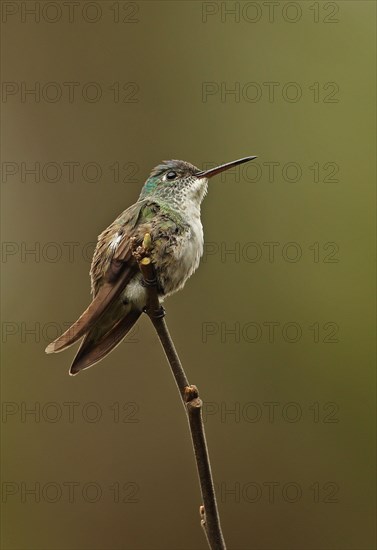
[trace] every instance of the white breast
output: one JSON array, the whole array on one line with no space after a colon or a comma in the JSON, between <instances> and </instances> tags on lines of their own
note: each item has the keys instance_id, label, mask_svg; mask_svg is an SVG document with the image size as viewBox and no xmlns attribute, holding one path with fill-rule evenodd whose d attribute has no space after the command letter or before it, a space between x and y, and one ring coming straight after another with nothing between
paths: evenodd
<instances>
[{"instance_id":1,"label":"white breast","mask_svg":"<svg viewBox=\"0 0 377 550\"><path fill-rule=\"evenodd\" d=\"M170 281L169 288L165 288L168 294L175 292L183 287L188 278L195 272L199 265L201 257L203 253L203 229L200 217L200 209L197 207L191 207L191 209L189 204L187 208L183 213L186 220L190 220L190 230L181 236L179 244L175 249L175 261L171 266L169 277Z\"/></svg>"},{"instance_id":2,"label":"white breast","mask_svg":"<svg viewBox=\"0 0 377 550\"><path fill-rule=\"evenodd\" d=\"M203 251L203 229L200 217L200 208L196 205L188 201L184 208L181 209L182 216L190 228L181 235L177 237L173 247L169 248L167 261L163 262L163 266L158 273L158 277L161 285L164 290L164 297L165 297L179 290L183 287L187 280L198 268ZM137 274L130 282L125 290L124 297L141 309L145 306L146 300L146 292L145 288L141 283L141 274Z\"/></svg>"}]
</instances>

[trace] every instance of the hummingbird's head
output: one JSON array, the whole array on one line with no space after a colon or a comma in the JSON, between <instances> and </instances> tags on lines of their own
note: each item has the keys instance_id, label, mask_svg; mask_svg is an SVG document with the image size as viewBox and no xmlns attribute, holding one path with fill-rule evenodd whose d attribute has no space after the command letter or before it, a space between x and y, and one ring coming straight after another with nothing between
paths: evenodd
<instances>
[{"instance_id":1,"label":"hummingbird's head","mask_svg":"<svg viewBox=\"0 0 377 550\"><path fill-rule=\"evenodd\" d=\"M177 160L168 160L164 161L153 169L142 190L140 197L141 199L149 196L153 196L165 199L170 203L182 202L186 200L192 200L200 204L207 190L207 182L206 178L196 177L201 172L198 168L188 162Z\"/></svg>"},{"instance_id":2,"label":"hummingbird's head","mask_svg":"<svg viewBox=\"0 0 377 550\"><path fill-rule=\"evenodd\" d=\"M172 160L164 161L153 169L149 177L143 187L139 199L144 199L148 197L158 197L165 200L169 203L179 205L187 202L191 202L199 207L207 191L208 179L221 172L242 163L247 162L256 158L254 155L253 157L247 157L207 170L203 171L188 162L179 160Z\"/></svg>"}]
</instances>

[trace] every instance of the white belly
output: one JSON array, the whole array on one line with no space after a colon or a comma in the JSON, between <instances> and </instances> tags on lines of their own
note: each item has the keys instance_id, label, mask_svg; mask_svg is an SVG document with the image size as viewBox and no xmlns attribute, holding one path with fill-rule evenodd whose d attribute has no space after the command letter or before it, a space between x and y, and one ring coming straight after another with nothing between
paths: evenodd
<instances>
[{"instance_id":1,"label":"white belly","mask_svg":"<svg viewBox=\"0 0 377 550\"><path fill-rule=\"evenodd\" d=\"M164 290L163 298L179 290L183 287L187 280L198 268L203 251L203 229L200 217L200 212L198 215L191 218L190 229L182 235L177 238L177 242L170 248L165 262L161 257L162 264L161 268L156 270L160 285ZM146 306L146 300L147 296L145 287L141 283L142 277L140 272L129 283L124 292L124 298L131 302L141 310Z\"/></svg>"},{"instance_id":2,"label":"white belly","mask_svg":"<svg viewBox=\"0 0 377 550\"><path fill-rule=\"evenodd\" d=\"M199 265L201 257L203 253L203 230L200 217L195 217L191 224L190 232L182 236L180 245L176 249L174 260L168 274L167 279L170 279L170 285L168 281L165 287L166 295L175 292L183 287L188 278L195 272Z\"/></svg>"}]
</instances>

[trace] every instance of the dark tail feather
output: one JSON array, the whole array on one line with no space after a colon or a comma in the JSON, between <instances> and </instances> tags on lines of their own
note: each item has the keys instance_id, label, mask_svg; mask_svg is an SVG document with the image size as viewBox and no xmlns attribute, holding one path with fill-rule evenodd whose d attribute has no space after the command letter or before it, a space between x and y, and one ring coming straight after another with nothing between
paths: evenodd
<instances>
[{"instance_id":1,"label":"dark tail feather","mask_svg":"<svg viewBox=\"0 0 377 550\"><path fill-rule=\"evenodd\" d=\"M98 331L95 327L86 335L74 359L69 372L73 376L80 371L88 368L98 362L114 349L128 333L137 321L141 314L139 310L133 309L123 318L108 332L100 339L98 339Z\"/></svg>"},{"instance_id":2,"label":"dark tail feather","mask_svg":"<svg viewBox=\"0 0 377 550\"><path fill-rule=\"evenodd\" d=\"M114 284L106 282L100 289L89 306L74 324L58 338L46 347L46 353L54 353L62 351L77 341L94 326L101 317L105 314L107 310L111 308L121 292L133 275L132 269L128 266L119 277L118 281Z\"/></svg>"}]
</instances>

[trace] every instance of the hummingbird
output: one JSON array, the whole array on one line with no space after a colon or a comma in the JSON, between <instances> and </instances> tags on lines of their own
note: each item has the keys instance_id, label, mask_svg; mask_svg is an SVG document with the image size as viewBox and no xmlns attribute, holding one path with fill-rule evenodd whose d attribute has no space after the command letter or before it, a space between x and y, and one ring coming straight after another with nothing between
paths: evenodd
<instances>
[{"instance_id":1,"label":"hummingbird","mask_svg":"<svg viewBox=\"0 0 377 550\"><path fill-rule=\"evenodd\" d=\"M120 343L138 320L147 304L147 292L136 260L133 255L134 244L141 245L146 233L150 234L152 243L151 258L156 274L159 301L183 288L187 280L197 270L203 251L204 240L201 219L201 203L207 192L208 179L230 168L254 160L256 156L249 156L203 171L188 162L180 160L166 160L153 169L143 187L137 202L121 213L110 226L99 235L90 269L92 301L76 322L59 337L47 346L46 353L56 353L64 350L84 337L68 373L74 375L100 361Z\"/></svg>"}]
</instances>

